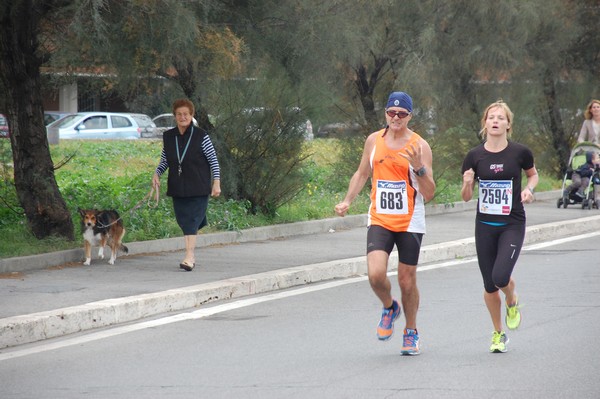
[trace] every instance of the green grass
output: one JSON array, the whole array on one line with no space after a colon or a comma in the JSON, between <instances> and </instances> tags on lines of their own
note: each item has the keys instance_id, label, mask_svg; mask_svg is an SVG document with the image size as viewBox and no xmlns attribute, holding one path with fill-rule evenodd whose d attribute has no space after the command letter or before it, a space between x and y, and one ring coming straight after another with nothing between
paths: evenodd
<instances>
[{"instance_id":1,"label":"green grass","mask_svg":"<svg viewBox=\"0 0 600 399\"><path fill-rule=\"evenodd\" d=\"M150 189L151 178L159 159L162 143L157 140L121 141L62 141L59 145L51 147L51 155L56 165L68 158L73 158L56 171L56 180L73 218L76 236L76 241L53 238L38 240L29 233L26 222L15 196L11 170L4 165L12 163L8 141L0 141L0 258L30 255L66 249L78 248L82 246L77 208L117 209L121 214L127 231L124 242L151 240L181 236L181 232L175 221L170 198L163 191L158 206L150 207L146 201L142 202ZM319 139L307 143L306 151L310 155L303 168L306 181L304 188L293 200L277 209L274 217L250 214L248 202L222 198L210 199L208 214L209 224L202 232L233 231L261 226L334 217L333 206L343 199L350 176L338 176L335 169L341 147L336 139ZM460 201L460 180L454 182L439 181L435 203L448 203ZM365 213L369 203L368 194L366 188L351 206L350 213L356 214ZM538 191L552 190L560 187L560 183L543 177L538 187ZM166 184L162 184L162 190L166 190Z\"/></svg>"}]
</instances>

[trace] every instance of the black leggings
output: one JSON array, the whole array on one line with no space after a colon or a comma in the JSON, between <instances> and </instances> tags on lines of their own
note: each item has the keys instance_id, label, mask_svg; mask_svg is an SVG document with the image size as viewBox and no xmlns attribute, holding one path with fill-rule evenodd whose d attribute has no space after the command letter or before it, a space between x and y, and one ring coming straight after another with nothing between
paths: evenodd
<instances>
[{"instance_id":1,"label":"black leggings","mask_svg":"<svg viewBox=\"0 0 600 399\"><path fill-rule=\"evenodd\" d=\"M475 237L477 256L480 270L483 278L484 286L486 292L491 293L495 292L509 284L511 275L520 253L524 241L525 233L525 224L513 225L506 225L498 226L490 225L477 221L475 229Z\"/></svg>"}]
</instances>

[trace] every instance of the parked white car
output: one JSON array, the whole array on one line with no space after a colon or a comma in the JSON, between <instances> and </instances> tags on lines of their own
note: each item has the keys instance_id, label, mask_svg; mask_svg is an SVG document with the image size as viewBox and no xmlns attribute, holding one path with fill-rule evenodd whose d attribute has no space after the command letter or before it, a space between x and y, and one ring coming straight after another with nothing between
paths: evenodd
<instances>
[{"instance_id":1,"label":"parked white car","mask_svg":"<svg viewBox=\"0 0 600 399\"><path fill-rule=\"evenodd\" d=\"M131 115L123 113L97 112L81 112L83 113L70 114L54 122L47 126L47 133L50 141L51 138L69 139L140 139L142 129Z\"/></svg>"}]
</instances>

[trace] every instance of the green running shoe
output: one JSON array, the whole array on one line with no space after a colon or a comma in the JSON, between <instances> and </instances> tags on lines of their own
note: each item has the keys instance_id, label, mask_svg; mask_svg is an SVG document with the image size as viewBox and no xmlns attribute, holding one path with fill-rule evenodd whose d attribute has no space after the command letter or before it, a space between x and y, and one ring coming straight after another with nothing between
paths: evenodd
<instances>
[{"instance_id":1,"label":"green running shoe","mask_svg":"<svg viewBox=\"0 0 600 399\"><path fill-rule=\"evenodd\" d=\"M518 296L515 304L511 306L507 305L506 308L506 316L505 320L507 327L511 330L515 330L520 326L521 320L520 306L518 300Z\"/></svg>"},{"instance_id":2,"label":"green running shoe","mask_svg":"<svg viewBox=\"0 0 600 399\"><path fill-rule=\"evenodd\" d=\"M499 332L494 330L492 338L492 343L490 347L490 353L503 353L507 352L507 345L509 340L504 331Z\"/></svg>"}]
</instances>

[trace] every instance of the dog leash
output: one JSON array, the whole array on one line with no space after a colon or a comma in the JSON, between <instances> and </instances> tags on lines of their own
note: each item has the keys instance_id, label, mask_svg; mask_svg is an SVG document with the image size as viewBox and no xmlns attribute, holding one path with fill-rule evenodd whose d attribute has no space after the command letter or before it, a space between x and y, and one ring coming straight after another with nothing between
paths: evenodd
<instances>
[{"instance_id":1,"label":"dog leash","mask_svg":"<svg viewBox=\"0 0 600 399\"><path fill-rule=\"evenodd\" d=\"M137 209L146 202L149 208L155 208L158 206L159 202L159 190L154 188L154 186L153 185L147 195L135 205L130 211L130 213Z\"/></svg>"},{"instance_id":2,"label":"dog leash","mask_svg":"<svg viewBox=\"0 0 600 399\"><path fill-rule=\"evenodd\" d=\"M156 208L159 203L159 190L157 190L152 186L150 190L143 199L138 202L129 212L131 214L137 209L142 206L146 201L149 208ZM111 226L114 224L119 222L123 217L120 217L110 223L105 225L103 224L98 224L98 227L102 228L106 228ZM152 201L154 198L154 204Z\"/></svg>"}]
</instances>

